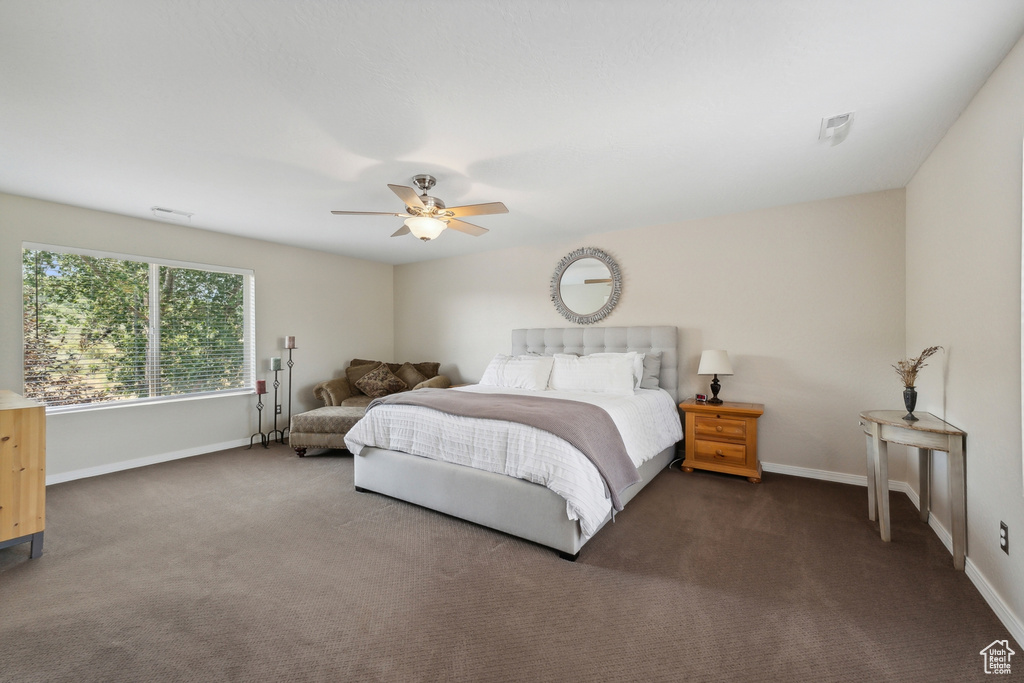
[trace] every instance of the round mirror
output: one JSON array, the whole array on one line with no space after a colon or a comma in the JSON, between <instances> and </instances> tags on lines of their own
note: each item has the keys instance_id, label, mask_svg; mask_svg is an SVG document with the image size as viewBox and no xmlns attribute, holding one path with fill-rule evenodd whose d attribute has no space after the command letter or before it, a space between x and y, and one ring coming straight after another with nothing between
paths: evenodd
<instances>
[{"instance_id":1,"label":"round mirror","mask_svg":"<svg viewBox=\"0 0 1024 683\"><path fill-rule=\"evenodd\" d=\"M621 276L617 264L608 254L596 248L581 248L570 253L559 262L551 281L551 296L556 308L562 316L577 324L588 324L596 322L607 316L617 303L621 290Z\"/></svg>"}]
</instances>

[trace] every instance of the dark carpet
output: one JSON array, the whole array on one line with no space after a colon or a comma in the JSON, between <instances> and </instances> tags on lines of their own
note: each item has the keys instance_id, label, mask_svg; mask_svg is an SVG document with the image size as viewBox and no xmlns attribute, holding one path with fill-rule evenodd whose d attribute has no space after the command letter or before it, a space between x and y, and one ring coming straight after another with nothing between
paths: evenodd
<instances>
[{"instance_id":1,"label":"dark carpet","mask_svg":"<svg viewBox=\"0 0 1024 683\"><path fill-rule=\"evenodd\" d=\"M337 450L301 460L283 445L267 449L236 449L49 487L44 556L29 561L27 544L0 551L0 681L951 681L984 680L980 650L996 639L1010 639L1012 649L1022 653L963 572L953 571L951 556L903 494L891 495L893 543L883 543L866 515L865 488L766 473L761 485L717 474L664 471L570 563L541 547L376 494L353 492L351 455Z\"/></svg>"}]
</instances>

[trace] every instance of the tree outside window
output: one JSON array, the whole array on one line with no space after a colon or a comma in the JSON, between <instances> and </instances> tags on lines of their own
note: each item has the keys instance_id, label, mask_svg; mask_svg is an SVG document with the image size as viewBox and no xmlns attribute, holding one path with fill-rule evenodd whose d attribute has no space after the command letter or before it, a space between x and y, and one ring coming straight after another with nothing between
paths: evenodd
<instances>
[{"instance_id":1,"label":"tree outside window","mask_svg":"<svg viewBox=\"0 0 1024 683\"><path fill-rule=\"evenodd\" d=\"M25 355L25 395L54 407L141 400L242 390L252 386L251 319L251 273L187 264L148 261L120 255L96 255L55 248L27 248L23 250L23 276Z\"/></svg>"}]
</instances>

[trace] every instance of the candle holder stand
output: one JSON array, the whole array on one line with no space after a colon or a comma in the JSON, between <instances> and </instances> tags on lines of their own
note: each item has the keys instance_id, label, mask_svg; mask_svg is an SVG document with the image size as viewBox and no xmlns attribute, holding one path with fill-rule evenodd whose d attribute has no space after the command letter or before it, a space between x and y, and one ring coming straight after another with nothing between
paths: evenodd
<instances>
[{"instance_id":1,"label":"candle holder stand","mask_svg":"<svg viewBox=\"0 0 1024 683\"><path fill-rule=\"evenodd\" d=\"M292 412L292 371L294 363L292 357L293 348L288 348L288 359L286 364L288 368L288 419L284 431L290 435L290 423Z\"/></svg>"},{"instance_id":2,"label":"candle holder stand","mask_svg":"<svg viewBox=\"0 0 1024 683\"><path fill-rule=\"evenodd\" d=\"M262 432L262 412L264 405L262 401L262 394L257 394L258 427L258 432L251 435L248 450L252 448L254 439L259 436L261 441L261 445L265 448L269 448L269 436Z\"/></svg>"},{"instance_id":3,"label":"candle holder stand","mask_svg":"<svg viewBox=\"0 0 1024 683\"><path fill-rule=\"evenodd\" d=\"M279 369L273 371L274 373L274 429L267 434L268 443L272 439L280 443L284 443L284 432L278 428L278 416L281 411L281 405L278 401L278 393L280 385L279 376Z\"/></svg>"}]
</instances>

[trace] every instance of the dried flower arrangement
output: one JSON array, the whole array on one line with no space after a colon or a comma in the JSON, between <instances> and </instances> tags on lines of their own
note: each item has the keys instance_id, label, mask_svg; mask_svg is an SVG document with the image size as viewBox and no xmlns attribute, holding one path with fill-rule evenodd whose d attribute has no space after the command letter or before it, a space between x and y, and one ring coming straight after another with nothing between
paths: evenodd
<instances>
[{"instance_id":1,"label":"dried flower arrangement","mask_svg":"<svg viewBox=\"0 0 1024 683\"><path fill-rule=\"evenodd\" d=\"M900 376L905 387L914 387L919 370L927 365L924 361L943 348L940 346L933 346L924 349L920 355L914 359L904 359L892 366Z\"/></svg>"}]
</instances>

